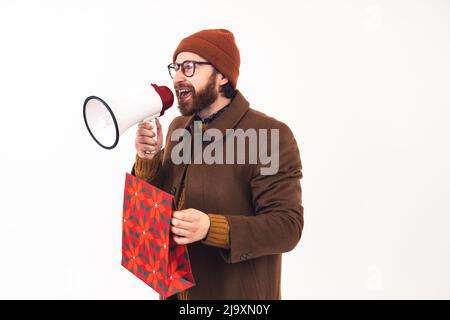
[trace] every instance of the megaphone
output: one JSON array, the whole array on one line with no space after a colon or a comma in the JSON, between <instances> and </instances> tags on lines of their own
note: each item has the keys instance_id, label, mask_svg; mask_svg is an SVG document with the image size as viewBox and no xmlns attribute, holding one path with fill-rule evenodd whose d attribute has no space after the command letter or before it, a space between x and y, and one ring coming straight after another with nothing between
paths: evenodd
<instances>
[{"instance_id":1,"label":"megaphone","mask_svg":"<svg viewBox=\"0 0 450 320\"><path fill-rule=\"evenodd\" d=\"M129 96L110 100L104 99L97 96L90 96L86 98L83 107L83 114L85 123L90 134L95 141L102 147L106 149L112 149L117 146L120 136L129 128L135 124L144 121L152 120L163 115L165 111L173 105L174 100L174 96L171 90L165 86L159 86L155 84L148 84Z\"/></svg>"}]
</instances>

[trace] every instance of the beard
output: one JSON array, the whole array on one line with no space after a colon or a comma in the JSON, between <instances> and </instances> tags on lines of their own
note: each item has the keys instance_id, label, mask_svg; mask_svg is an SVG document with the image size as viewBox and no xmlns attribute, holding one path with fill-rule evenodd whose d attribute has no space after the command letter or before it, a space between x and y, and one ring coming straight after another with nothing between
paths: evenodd
<instances>
[{"instance_id":1,"label":"beard","mask_svg":"<svg viewBox=\"0 0 450 320\"><path fill-rule=\"evenodd\" d=\"M178 108L180 112L183 116L190 116L196 114L210 106L218 97L218 93L215 87L215 83L216 75L213 73L209 79L207 84L203 89L196 92L194 86L188 86L191 90L192 94L191 98L186 101L182 101L177 90L177 94L178 104ZM187 87L186 84L181 87Z\"/></svg>"}]
</instances>

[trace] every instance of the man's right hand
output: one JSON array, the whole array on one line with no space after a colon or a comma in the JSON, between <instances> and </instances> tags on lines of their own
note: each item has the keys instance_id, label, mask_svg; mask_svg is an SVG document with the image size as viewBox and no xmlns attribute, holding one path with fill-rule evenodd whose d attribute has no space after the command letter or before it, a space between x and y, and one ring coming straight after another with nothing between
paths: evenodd
<instances>
[{"instance_id":1,"label":"man's right hand","mask_svg":"<svg viewBox=\"0 0 450 320\"><path fill-rule=\"evenodd\" d=\"M157 135L157 139L155 139L155 134L153 130L153 125L148 122L143 123L139 123L135 141L135 145L137 153L140 158L151 160L155 155L157 153L161 150L162 146L163 138L162 129L158 119L156 119Z\"/></svg>"}]
</instances>

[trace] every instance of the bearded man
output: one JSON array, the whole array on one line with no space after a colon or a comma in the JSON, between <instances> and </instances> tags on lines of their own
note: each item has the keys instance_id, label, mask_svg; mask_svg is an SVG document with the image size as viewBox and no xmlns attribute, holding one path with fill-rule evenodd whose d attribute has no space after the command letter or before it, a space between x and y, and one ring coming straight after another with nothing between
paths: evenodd
<instances>
[{"instance_id":1,"label":"bearded man","mask_svg":"<svg viewBox=\"0 0 450 320\"><path fill-rule=\"evenodd\" d=\"M172 216L171 234L175 243L187 245L196 285L172 297L174 299L281 299L281 269L282 253L292 250L300 240L304 224L300 180L302 176L302 168L298 146L293 134L287 125L252 108L237 87L240 64L240 55L233 33L224 29L208 29L192 34L181 41L175 51L168 68L173 81L181 115L175 118L169 126L164 147L161 124L156 122L157 132L156 136L150 123L140 124L135 138L136 160L131 173L174 195L177 207ZM191 148L187 158L193 159L213 142L218 146L224 146L237 136L228 134L230 129L242 132L267 130L278 133L270 135L272 139L277 138L266 151L277 156L277 171L266 174L262 171L267 163L262 157L255 162L208 163L192 161L179 163L173 161L173 151L179 141L174 140L172 134L181 128L193 135L215 129L215 139L202 139L200 150L194 150L192 142L187 145ZM246 160L252 158L255 148L249 145L244 154ZM228 156L235 161L239 154L226 150Z\"/></svg>"}]
</instances>

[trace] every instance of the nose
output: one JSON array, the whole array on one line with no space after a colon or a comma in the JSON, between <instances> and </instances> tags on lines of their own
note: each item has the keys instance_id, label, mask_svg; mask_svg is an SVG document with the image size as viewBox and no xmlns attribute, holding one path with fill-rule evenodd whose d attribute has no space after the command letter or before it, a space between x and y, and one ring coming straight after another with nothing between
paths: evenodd
<instances>
[{"instance_id":1,"label":"nose","mask_svg":"<svg viewBox=\"0 0 450 320\"><path fill-rule=\"evenodd\" d=\"M178 83L183 82L187 79L186 78L180 68L175 74L175 76L173 78L173 84L176 85Z\"/></svg>"}]
</instances>

